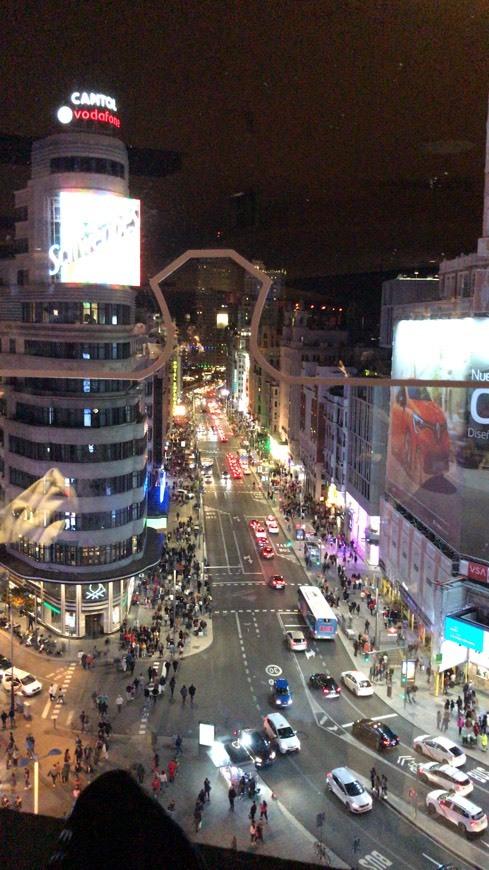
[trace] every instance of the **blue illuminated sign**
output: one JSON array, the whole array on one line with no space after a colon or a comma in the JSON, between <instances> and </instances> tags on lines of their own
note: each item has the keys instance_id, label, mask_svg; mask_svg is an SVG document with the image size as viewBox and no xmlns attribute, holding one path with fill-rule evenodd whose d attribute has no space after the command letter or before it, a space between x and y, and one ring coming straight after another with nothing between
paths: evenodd
<instances>
[{"instance_id":1,"label":"blue illuminated sign","mask_svg":"<svg viewBox=\"0 0 489 870\"><path fill-rule=\"evenodd\" d=\"M445 620L445 640L450 640L469 649L479 653L483 652L484 636L484 629L480 626L462 619L447 616Z\"/></svg>"}]
</instances>

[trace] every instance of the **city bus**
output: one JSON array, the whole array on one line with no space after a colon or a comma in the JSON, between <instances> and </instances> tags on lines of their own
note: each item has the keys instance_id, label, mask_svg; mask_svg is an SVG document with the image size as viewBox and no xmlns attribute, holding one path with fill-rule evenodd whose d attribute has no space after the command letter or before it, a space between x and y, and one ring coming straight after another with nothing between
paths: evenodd
<instances>
[{"instance_id":1,"label":"city bus","mask_svg":"<svg viewBox=\"0 0 489 870\"><path fill-rule=\"evenodd\" d=\"M298 592L298 606L301 613L307 624L312 637L319 639L334 639L337 632L338 623L337 618L332 609L327 602L319 588L312 586L300 586Z\"/></svg>"}]
</instances>

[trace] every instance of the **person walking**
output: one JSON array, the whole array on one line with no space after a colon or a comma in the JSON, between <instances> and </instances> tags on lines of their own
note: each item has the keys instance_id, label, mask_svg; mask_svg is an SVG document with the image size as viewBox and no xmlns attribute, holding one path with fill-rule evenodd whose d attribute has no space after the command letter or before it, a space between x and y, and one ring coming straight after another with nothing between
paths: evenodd
<instances>
[{"instance_id":1,"label":"person walking","mask_svg":"<svg viewBox=\"0 0 489 870\"><path fill-rule=\"evenodd\" d=\"M256 844L260 843L260 842L264 843L263 832L263 823L260 819L256 825L256 829L255 840Z\"/></svg>"},{"instance_id":2,"label":"person walking","mask_svg":"<svg viewBox=\"0 0 489 870\"><path fill-rule=\"evenodd\" d=\"M116 699L115 703L119 714L121 713L121 711L123 703L123 698L121 694L119 693Z\"/></svg>"},{"instance_id":3,"label":"person walking","mask_svg":"<svg viewBox=\"0 0 489 870\"><path fill-rule=\"evenodd\" d=\"M84 710L83 709L79 717L81 725L81 731L84 732L85 730L86 719L86 715Z\"/></svg>"},{"instance_id":4,"label":"person walking","mask_svg":"<svg viewBox=\"0 0 489 870\"><path fill-rule=\"evenodd\" d=\"M441 726L441 730L446 732L448 730L448 726L450 718L450 711L449 709L445 709L443 713Z\"/></svg>"},{"instance_id":5,"label":"person walking","mask_svg":"<svg viewBox=\"0 0 489 870\"><path fill-rule=\"evenodd\" d=\"M206 777L204 781L204 791L207 802L210 802L210 797L211 787L210 780Z\"/></svg>"},{"instance_id":6,"label":"person walking","mask_svg":"<svg viewBox=\"0 0 489 870\"><path fill-rule=\"evenodd\" d=\"M49 689L49 699L52 703L55 699L55 687L53 683L51 683Z\"/></svg>"},{"instance_id":7,"label":"person walking","mask_svg":"<svg viewBox=\"0 0 489 870\"><path fill-rule=\"evenodd\" d=\"M2 730L6 730L7 728L7 721L8 715L6 711L5 710L0 714L0 718L2 722Z\"/></svg>"},{"instance_id":8,"label":"person walking","mask_svg":"<svg viewBox=\"0 0 489 870\"><path fill-rule=\"evenodd\" d=\"M255 819L255 818L257 810L257 805L255 800L253 800L253 802L250 808L249 817L254 823Z\"/></svg>"},{"instance_id":9,"label":"person walking","mask_svg":"<svg viewBox=\"0 0 489 870\"><path fill-rule=\"evenodd\" d=\"M159 776L157 772L155 770L155 773L153 777L152 782L153 795L155 799L157 799L160 793L160 789L161 785Z\"/></svg>"},{"instance_id":10,"label":"person walking","mask_svg":"<svg viewBox=\"0 0 489 870\"><path fill-rule=\"evenodd\" d=\"M28 790L31 788L30 779L30 772L28 768L24 768L24 790Z\"/></svg>"},{"instance_id":11,"label":"person walking","mask_svg":"<svg viewBox=\"0 0 489 870\"><path fill-rule=\"evenodd\" d=\"M376 770L374 766L371 767L370 774L371 786L373 792L375 785L377 774Z\"/></svg>"},{"instance_id":12,"label":"person walking","mask_svg":"<svg viewBox=\"0 0 489 870\"><path fill-rule=\"evenodd\" d=\"M260 821L264 818L267 823L268 821L268 806L266 800L263 800L260 807Z\"/></svg>"},{"instance_id":13,"label":"person walking","mask_svg":"<svg viewBox=\"0 0 489 870\"><path fill-rule=\"evenodd\" d=\"M228 793L229 807L230 811L234 811L234 804L236 796L237 796L236 791L233 785L231 785L228 791Z\"/></svg>"},{"instance_id":14,"label":"person walking","mask_svg":"<svg viewBox=\"0 0 489 870\"><path fill-rule=\"evenodd\" d=\"M255 821L251 821L250 828L250 841L251 845L255 845L256 843L256 826L254 822Z\"/></svg>"},{"instance_id":15,"label":"person walking","mask_svg":"<svg viewBox=\"0 0 489 870\"><path fill-rule=\"evenodd\" d=\"M188 692L186 685L185 684L181 687L180 692L182 700L182 705L185 705L186 699Z\"/></svg>"},{"instance_id":16,"label":"person walking","mask_svg":"<svg viewBox=\"0 0 489 870\"><path fill-rule=\"evenodd\" d=\"M182 736L178 734L175 740L176 755L183 755L183 751L182 747L183 741Z\"/></svg>"},{"instance_id":17,"label":"person walking","mask_svg":"<svg viewBox=\"0 0 489 870\"><path fill-rule=\"evenodd\" d=\"M202 806L198 798L197 799L196 804L194 810L194 814L195 830L196 834L200 829L202 825Z\"/></svg>"},{"instance_id":18,"label":"person walking","mask_svg":"<svg viewBox=\"0 0 489 870\"><path fill-rule=\"evenodd\" d=\"M176 659L174 659L172 664L174 673L175 676L178 668L178 660Z\"/></svg>"},{"instance_id":19,"label":"person walking","mask_svg":"<svg viewBox=\"0 0 489 870\"><path fill-rule=\"evenodd\" d=\"M190 699L190 703L192 707L193 705L194 699L196 692L196 688L192 683L188 690L188 692Z\"/></svg>"},{"instance_id":20,"label":"person walking","mask_svg":"<svg viewBox=\"0 0 489 870\"><path fill-rule=\"evenodd\" d=\"M169 682L171 696L170 700L173 701L176 684L175 676L172 676L172 677Z\"/></svg>"},{"instance_id":21,"label":"person walking","mask_svg":"<svg viewBox=\"0 0 489 870\"><path fill-rule=\"evenodd\" d=\"M380 799L382 785L381 784L381 779L379 775L376 775L375 780L375 791L378 799L379 797Z\"/></svg>"},{"instance_id":22,"label":"person walking","mask_svg":"<svg viewBox=\"0 0 489 870\"><path fill-rule=\"evenodd\" d=\"M441 723L442 715L441 709L438 709L436 714L437 722L437 727L439 731L441 727Z\"/></svg>"},{"instance_id":23,"label":"person walking","mask_svg":"<svg viewBox=\"0 0 489 870\"><path fill-rule=\"evenodd\" d=\"M383 799L385 800L387 799L388 787L388 782L387 778L385 774L382 774L381 781L381 790Z\"/></svg>"},{"instance_id":24,"label":"person walking","mask_svg":"<svg viewBox=\"0 0 489 870\"><path fill-rule=\"evenodd\" d=\"M177 770L177 762L173 759L169 761L168 766L168 778L170 783L174 783Z\"/></svg>"}]
</instances>

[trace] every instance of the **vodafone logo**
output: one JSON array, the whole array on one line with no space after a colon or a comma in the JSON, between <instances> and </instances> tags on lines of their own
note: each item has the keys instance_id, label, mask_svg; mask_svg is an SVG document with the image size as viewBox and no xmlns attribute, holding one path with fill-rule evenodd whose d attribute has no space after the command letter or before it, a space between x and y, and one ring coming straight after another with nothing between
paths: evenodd
<instances>
[{"instance_id":1,"label":"vodafone logo","mask_svg":"<svg viewBox=\"0 0 489 870\"><path fill-rule=\"evenodd\" d=\"M59 108L57 112L57 119L64 125L70 124L73 120L94 121L101 123L106 123L120 129L121 121L115 114L117 110L116 102L114 98L103 94L85 91L82 92L74 91L70 98L70 105L64 105Z\"/></svg>"}]
</instances>

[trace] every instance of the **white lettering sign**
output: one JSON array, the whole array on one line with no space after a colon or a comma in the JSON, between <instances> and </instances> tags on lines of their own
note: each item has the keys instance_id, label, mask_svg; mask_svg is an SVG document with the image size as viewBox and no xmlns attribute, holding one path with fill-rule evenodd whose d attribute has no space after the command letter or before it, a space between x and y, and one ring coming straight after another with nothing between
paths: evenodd
<instances>
[{"instance_id":1,"label":"white lettering sign","mask_svg":"<svg viewBox=\"0 0 489 870\"><path fill-rule=\"evenodd\" d=\"M90 92L74 92L71 96L71 102L77 106L95 106L105 108L115 112L117 108L115 99L109 96L102 94Z\"/></svg>"}]
</instances>

